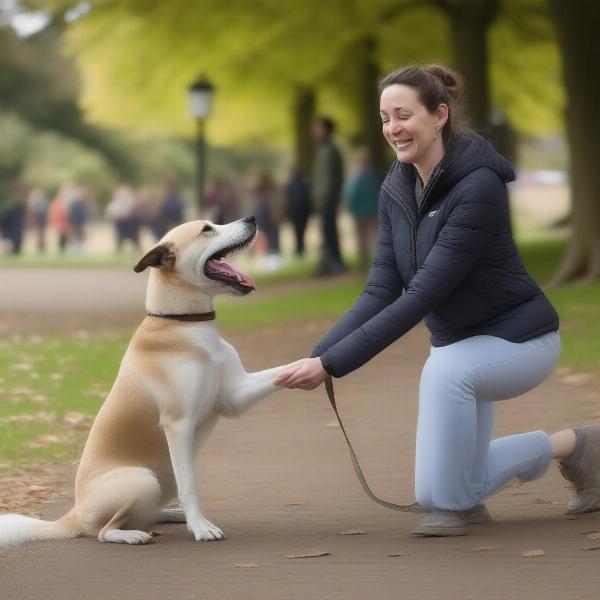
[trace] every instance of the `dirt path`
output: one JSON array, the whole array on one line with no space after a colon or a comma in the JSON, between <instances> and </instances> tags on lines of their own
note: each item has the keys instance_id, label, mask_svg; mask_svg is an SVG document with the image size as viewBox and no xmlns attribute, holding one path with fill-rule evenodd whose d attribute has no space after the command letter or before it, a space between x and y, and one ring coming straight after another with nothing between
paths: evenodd
<instances>
[{"instance_id":1,"label":"dirt path","mask_svg":"<svg viewBox=\"0 0 600 600\"><path fill-rule=\"evenodd\" d=\"M596 598L600 578L598 541L589 541L585 532L600 531L600 512L570 520L561 513L570 492L554 467L544 479L524 486L507 488L487 503L496 521L491 525L473 526L471 535L463 538L413 539L408 535L418 517L395 513L375 505L364 496L355 478L343 440L322 392L281 392L238 420L220 422L203 451L200 462L201 494L207 515L223 528L229 539L218 543L194 543L182 525L160 525L156 543L140 548L101 543L88 539L39 543L0 553L0 597L4 600L139 599L365 599L545 599ZM426 332L420 327L365 367L336 384L342 410L371 485L381 494L397 501L412 500L413 461L418 373L427 351ZM600 419L598 389L563 371L521 399L501 404L496 435L540 428L550 430ZM263 368L304 356L328 324L321 321L292 332L274 329L232 338L249 368ZM58 503L40 505L40 514L56 518L70 506L73 467L56 468L54 483L64 496ZM285 556L316 550L331 553L319 558L289 559ZM544 557L522 557L522 551L543 549ZM366 535L337 535L350 528L365 530Z\"/></svg>"},{"instance_id":2,"label":"dirt path","mask_svg":"<svg viewBox=\"0 0 600 600\"><path fill-rule=\"evenodd\" d=\"M13 268L1 270L0 305L0 335L15 333L37 333L83 329L93 331L109 328L116 329L133 325L141 320L144 314L144 302L148 273L138 274L127 268ZM256 293L243 300L249 302L306 288L306 280L292 280L260 286ZM332 279L316 279L310 281L310 286L316 288L332 285ZM336 283L348 281L361 275L350 273L335 278Z\"/></svg>"}]
</instances>

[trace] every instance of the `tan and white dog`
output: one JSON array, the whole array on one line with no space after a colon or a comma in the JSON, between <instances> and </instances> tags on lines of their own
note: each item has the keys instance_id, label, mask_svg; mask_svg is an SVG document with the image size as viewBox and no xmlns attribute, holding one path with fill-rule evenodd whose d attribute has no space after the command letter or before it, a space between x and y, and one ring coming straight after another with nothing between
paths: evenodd
<instances>
[{"instance_id":1,"label":"tan and white dog","mask_svg":"<svg viewBox=\"0 0 600 600\"><path fill-rule=\"evenodd\" d=\"M0 547L33 540L96 536L102 542L143 544L152 540L148 529L158 522L184 522L196 540L221 540L223 532L203 515L199 499L195 460L200 443L206 438L219 416L236 416L278 388L272 381L281 367L253 373L246 373L235 349L221 338L214 321L213 297L222 292L243 296L255 289L251 280L220 259L247 246L254 240L257 229L253 216L225 225L217 225L204 221L188 222L173 229L133 267L137 273L152 266L147 289L146 307L148 313L130 342L113 387L95 419L85 446L75 481L75 504L68 514L53 523L19 515L0 515ZM182 509L164 508L178 499Z\"/></svg>"}]
</instances>

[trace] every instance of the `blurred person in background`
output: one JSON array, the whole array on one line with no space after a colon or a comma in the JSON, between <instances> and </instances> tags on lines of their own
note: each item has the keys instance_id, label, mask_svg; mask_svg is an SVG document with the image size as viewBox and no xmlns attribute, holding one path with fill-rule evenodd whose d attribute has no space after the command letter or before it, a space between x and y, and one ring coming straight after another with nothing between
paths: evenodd
<instances>
[{"instance_id":1,"label":"blurred person in background","mask_svg":"<svg viewBox=\"0 0 600 600\"><path fill-rule=\"evenodd\" d=\"M291 169L288 179L285 186L285 193L287 214L292 225L295 239L295 253L298 258L304 256L305 250L305 233L311 210L310 195L310 187L306 178L294 164Z\"/></svg>"},{"instance_id":2,"label":"blurred person in background","mask_svg":"<svg viewBox=\"0 0 600 600\"><path fill-rule=\"evenodd\" d=\"M90 217L90 209L87 194L87 190L81 185L75 185L69 190L67 204L71 247L75 253L80 254L83 250L83 246L86 235L86 226Z\"/></svg>"},{"instance_id":3,"label":"blurred person in background","mask_svg":"<svg viewBox=\"0 0 600 600\"><path fill-rule=\"evenodd\" d=\"M166 232L162 217L162 199L160 191L154 185L147 185L137 190L137 209L140 223L149 228L155 240L159 241Z\"/></svg>"},{"instance_id":4,"label":"blurred person in background","mask_svg":"<svg viewBox=\"0 0 600 600\"><path fill-rule=\"evenodd\" d=\"M255 217L259 232L263 237L264 250L266 254L263 260L263 269L268 270L276 270L281 267L282 261L280 253L279 228L283 213L280 193L271 175L265 169L258 169L250 178L248 185L250 211ZM262 244L259 240L259 249Z\"/></svg>"},{"instance_id":5,"label":"blurred person in background","mask_svg":"<svg viewBox=\"0 0 600 600\"><path fill-rule=\"evenodd\" d=\"M357 148L354 152L350 175L344 189L344 196L348 212L352 215L355 227L360 270L367 270L370 263L371 254L374 248L377 232L377 219L379 190L381 182L371 163L368 148Z\"/></svg>"},{"instance_id":6,"label":"blurred person in background","mask_svg":"<svg viewBox=\"0 0 600 600\"><path fill-rule=\"evenodd\" d=\"M69 227L69 219L68 198L72 184L68 182L64 182L60 186L56 194L50 203L49 207L48 220L50 227L54 229L57 235L58 247L60 253L65 253L69 239L70 232Z\"/></svg>"},{"instance_id":7,"label":"blurred person in background","mask_svg":"<svg viewBox=\"0 0 600 600\"><path fill-rule=\"evenodd\" d=\"M207 182L204 197L203 217L217 224L225 224L236 220L240 218L240 205L239 196L234 186L226 176L219 175L211 181Z\"/></svg>"},{"instance_id":8,"label":"blurred person in background","mask_svg":"<svg viewBox=\"0 0 600 600\"><path fill-rule=\"evenodd\" d=\"M3 206L0 206L0 237L4 240L10 254L16 255L21 254L26 215L26 201L25 203L26 192L22 185L16 184L9 189L8 200Z\"/></svg>"},{"instance_id":9,"label":"blurred person in background","mask_svg":"<svg viewBox=\"0 0 600 600\"><path fill-rule=\"evenodd\" d=\"M37 251L41 253L46 250L46 230L48 222L49 203L46 195L43 189L39 187L33 187L28 195L27 202L27 224L35 232L36 247Z\"/></svg>"},{"instance_id":10,"label":"blurred person in background","mask_svg":"<svg viewBox=\"0 0 600 600\"><path fill-rule=\"evenodd\" d=\"M175 182L171 181L166 184L165 194L161 206L161 220L164 227L164 233L176 226L184 222L185 203Z\"/></svg>"},{"instance_id":11,"label":"blurred person in background","mask_svg":"<svg viewBox=\"0 0 600 600\"><path fill-rule=\"evenodd\" d=\"M105 215L107 219L113 222L115 233L115 238L116 252L121 252L124 244L128 239L136 251L141 251L139 237L140 221L139 208L136 197L132 188L127 185L120 185L115 191L111 200L106 208Z\"/></svg>"},{"instance_id":12,"label":"blurred person in background","mask_svg":"<svg viewBox=\"0 0 600 600\"><path fill-rule=\"evenodd\" d=\"M316 143L316 148L311 177L311 193L313 206L320 217L322 238L321 255L316 274L322 276L337 274L345 270L341 255L337 225L337 217L338 207L340 203L344 176L342 155L333 140L335 125L334 121L327 117L320 117L314 122L312 130L313 138Z\"/></svg>"}]
</instances>

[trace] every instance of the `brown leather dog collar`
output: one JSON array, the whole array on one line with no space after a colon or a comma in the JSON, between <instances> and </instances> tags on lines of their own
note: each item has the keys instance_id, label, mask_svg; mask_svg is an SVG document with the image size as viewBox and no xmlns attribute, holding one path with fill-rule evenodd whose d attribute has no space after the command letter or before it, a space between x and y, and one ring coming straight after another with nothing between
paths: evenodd
<instances>
[{"instance_id":1,"label":"brown leather dog collar","mask_svg":"<svg viewBox=\"0 0 600 600\"><path fill-rule=\"evenodd\" d=\"M166 314L146 313L150 316L187 322L193 322L208 321L215 320L216 316L215 310L210 312L191 314Z\"/></svg>"}]
</instances>

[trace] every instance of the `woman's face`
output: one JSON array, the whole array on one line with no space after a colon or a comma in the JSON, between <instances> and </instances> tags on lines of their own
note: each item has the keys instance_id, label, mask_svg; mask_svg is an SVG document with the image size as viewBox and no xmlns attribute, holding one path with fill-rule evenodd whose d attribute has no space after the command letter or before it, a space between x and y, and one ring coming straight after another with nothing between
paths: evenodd
<instances>
[{"instance_id":1,"label":"woman's face","mask_svg":"<svg viewBox=\"0 0 600 600\"><path fill-rule=\"evenodd\" d=\"M442 104L431 114L419 99L417 90L409 86L400 84L395 84L385 88L380 97L380 112L383 124L383 135L395 152L399 161L419 165L427 162L429 157L433 156L438 149L443 149L441 132L448 116L448 106Z\"/></svg>"}]
</instances>

